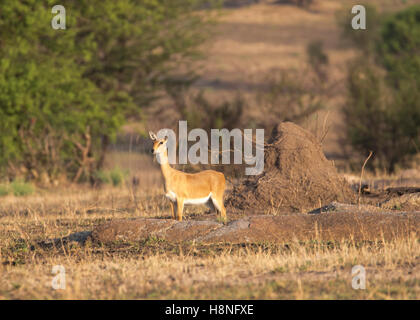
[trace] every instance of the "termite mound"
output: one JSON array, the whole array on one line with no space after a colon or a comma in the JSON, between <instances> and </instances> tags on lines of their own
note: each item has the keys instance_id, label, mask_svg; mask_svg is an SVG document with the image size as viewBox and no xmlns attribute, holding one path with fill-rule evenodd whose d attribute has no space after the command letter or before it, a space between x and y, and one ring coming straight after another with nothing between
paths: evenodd
<instances>
[{"instance_id":1,"label":"termite mound","mask_svg":"<svg viewBox=\"0 0 420 320\"><path fill-rule=\"evenodd\" d=\"M264 159L264 170L262 174L255 176L250 176L236 185L226 199L226 204L228 211L249 210L254 213L279 214L283 212L306 212L334 201L351 203L355 201L356 196L346 181L338 175L337 171L332 162L325 157L321 144L313 134L291 122L282 122L274 128L265 146Z\"/></svg>"}]
</instances>

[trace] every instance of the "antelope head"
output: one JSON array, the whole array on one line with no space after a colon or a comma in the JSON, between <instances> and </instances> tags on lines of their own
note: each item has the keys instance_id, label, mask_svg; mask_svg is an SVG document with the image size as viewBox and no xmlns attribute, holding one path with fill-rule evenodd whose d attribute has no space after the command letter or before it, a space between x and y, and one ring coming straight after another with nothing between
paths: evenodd
<instances>
[{"instance_id":1,"label":"antelope head","mask_svg":"<svg viewBox=\"0 0 420 320\"><path fill-rule=\"evenodd\" d=\"M158 139L156 135L153 132L149 131L149 134L150 138L153 142L153 146L151 150L152 153L155 154L160 154L164 153L167 149L166 142L167 144L168 138L168 137L163 138L165 139Z\"/></svg>"}]
</instances>

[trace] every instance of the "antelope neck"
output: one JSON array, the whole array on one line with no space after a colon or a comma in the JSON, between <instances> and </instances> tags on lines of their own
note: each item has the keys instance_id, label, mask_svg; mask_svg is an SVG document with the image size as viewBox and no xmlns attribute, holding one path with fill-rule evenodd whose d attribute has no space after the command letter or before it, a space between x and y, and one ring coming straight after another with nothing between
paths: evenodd
<instances>
[{"instance_id":1,"label":"antelope neck","mask_svg":"<svg viewBox=\"0 0 420 320\"><path fill-rule=\"evenodd\" d=\"M168 155L166 150L164 153L159 153L157 154L158 160L160 163L161 169L163 174L165 178L169 175L168 174L172 169L169 164Z\"/></svg>"}]
</instances>

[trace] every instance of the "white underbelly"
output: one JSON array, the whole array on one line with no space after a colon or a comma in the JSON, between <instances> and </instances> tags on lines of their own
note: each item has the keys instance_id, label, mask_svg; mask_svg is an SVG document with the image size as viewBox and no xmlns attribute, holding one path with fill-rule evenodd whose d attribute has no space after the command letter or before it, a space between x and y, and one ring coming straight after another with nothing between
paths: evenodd
<instances>
[{"instance_id":1,"label":"white underbelly","mask_svg":"<svg viewBox=\"0 0 420 320\"><path fill-rule=\"evenodd\" d=\"M165 196L171 201L174 202L176 202L176 194L174 192L170 191L168 192L167 192Z\"/></svg>"},{"instance_id":2,"label":"white underbelly","mask_svg":"<svg viewBox=\"0 0 420 320\"><path fill-rule=\"evenodd\" d=\"M189 198L184 199L184 204L189 205L187 204L192 204L196 205L200 204L204 204L208 202L212 194L211 193L206 197L201 198L197 198L187 199ZM172 191L170 191L165 195L170 201L175 202L177 197L176 194Z\"/></svg>"},{"instance_id":3,"label":"white underbelly","mask_svg":"<svg viewBox=\"0 0 420 320\"><path fill-rule=\"evenodd\" d=\"M211 194L209 196L202 198L190 199L186 199L184 200L184 204L204 204L208 202L210 198Z\"/></svg>"}]
</instances>

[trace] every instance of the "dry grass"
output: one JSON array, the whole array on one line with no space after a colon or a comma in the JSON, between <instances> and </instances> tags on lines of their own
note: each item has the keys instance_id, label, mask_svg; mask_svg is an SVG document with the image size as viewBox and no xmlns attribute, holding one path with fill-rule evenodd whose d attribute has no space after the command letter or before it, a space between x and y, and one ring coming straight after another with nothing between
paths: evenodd
<instances>
[{"instance_id":1,"label":"dry grass","mask_svg":"<svg viewBox=\"0 0 420 320\"><path fill-rule=\"evenodd\" d=\"M100 246L89 243L83 245L71 243L56 248L37 245L40 241L65 236L75 232L91 230L93 226L115 218L147 216L154 217L168 217L169 209L158 188L149 189L141 187L136 190L137 204L133 201L131 189L125 186L118 189L109 187L96 190L81 187L45 192L22 198L11 196L2 199L0 207L0 299L120 299L143 298L167 299L223 298L268 299L332 299L418 299L420 295L420 240L407 236L386 242L380 239L368 243L351 241L309 242L293 241L289 243L275 245L266 243L237 245L225 244L213 245L185 244L177 245L154 239L139 243L117 243ZM367 290L354 290L351 286L351 267L358 264L363 265L367 270ZM66 269L66 290L52 290L51 283L53 278L52 269L53 265L63 265ZM189 220L202 211L191 208L187 214Z\"/></svg>"}]
</instances>

